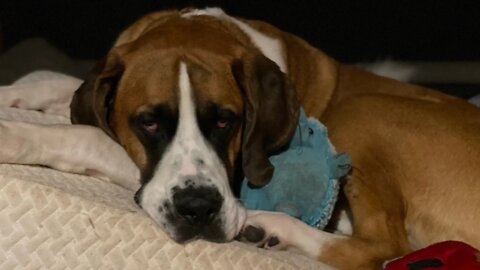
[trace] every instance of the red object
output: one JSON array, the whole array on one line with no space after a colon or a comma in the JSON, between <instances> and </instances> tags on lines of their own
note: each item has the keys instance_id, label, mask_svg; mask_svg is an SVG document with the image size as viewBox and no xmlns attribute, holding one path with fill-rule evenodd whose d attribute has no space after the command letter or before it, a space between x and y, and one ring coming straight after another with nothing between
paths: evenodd
<instances>
[{"instance_id":1,"label":"red object","mask_svg":"<svg viewBox=\"0 0 480 270\"><path fill-rule=\"evenodd\" d=\"M386 264L384 269L387 270L480 270L480 252L476 249L465 243L456 241L447 241L445 242L441 242L413 252L405 256L391 261Z\"/></svg>"}]
</instances>

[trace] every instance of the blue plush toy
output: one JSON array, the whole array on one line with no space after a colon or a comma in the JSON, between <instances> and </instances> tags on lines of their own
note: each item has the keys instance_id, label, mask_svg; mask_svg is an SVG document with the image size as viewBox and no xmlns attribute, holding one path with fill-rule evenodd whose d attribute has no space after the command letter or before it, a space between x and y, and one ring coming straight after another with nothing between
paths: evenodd
<instances>
[{"instance_id":1,"label":"blue plush toy","mask_svg":"<svg viewBox=\"0 0 480 270\"><path fill-rule=\"evenodd\" d=\"M347 174L351 167L351 157L346 153L337 154L329 140L326 127L314 118L307 118L304 111L300 108L298 127L291 141L288 149L276 155L272 155L269 159L275 169L271 181L263 187L253 187L248 184L248 180L244 179L240 194L246 208L251 209L283 212L300 219L310 225L323 230L331 216L339 191L339 179Z\"/></svg>"}]
</instances>

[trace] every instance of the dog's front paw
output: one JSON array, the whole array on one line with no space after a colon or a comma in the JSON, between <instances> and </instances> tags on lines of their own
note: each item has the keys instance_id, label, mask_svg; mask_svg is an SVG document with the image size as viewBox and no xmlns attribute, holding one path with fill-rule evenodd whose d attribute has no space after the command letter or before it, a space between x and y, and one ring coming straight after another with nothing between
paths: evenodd
<instances>
[{"instance_id":1,"label":"dog's front paw","mask_svg":"<svg viewBox=\"0 0 480 270\"><path fill-rule=\"evenodd\" d=\"M281 250L286 248L284 245L280 244L280 240L278 236L272 234L268 234L262 227L256 227L252 225L249 225L243 229L240 233L237 239L244 242L253 244L260 248L271 249Z\"/></svg>"},{"instance_id":2,"label":"dog's front paw","mask_svg":"<svg viewBox=\"0 0 480 270\"><path fill-rule=\"evenodd\" d=\"M293 224L294 218L282 213L263 211L248 211L246 223L237 238L239 240L244 242L253 244L261 248L277 250L287 250L291 245L291 241L289 241L289 235Z\"/></svg>"}]
</instances>

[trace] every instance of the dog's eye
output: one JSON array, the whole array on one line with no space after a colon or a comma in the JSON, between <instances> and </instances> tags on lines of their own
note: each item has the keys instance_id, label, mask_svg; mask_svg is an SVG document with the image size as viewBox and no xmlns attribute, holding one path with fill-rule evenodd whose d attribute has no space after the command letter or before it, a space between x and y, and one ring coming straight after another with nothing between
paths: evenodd
<instances>
[{"instance_id":1,"label":"dog's eye","mask_svg":"<svg viewBox=\"0 0 480 270\"><path fill-rule=\"evenodd\" d=\"M151 133L155 133L158 129L159 127L158 123L154 122L146 122L142 123L143 128L147 131Z\"/></svg>"},{"instance_id":2,"label":"dog's eye","mask_svg":"<svg viewBox=\"0 0 480 270\"><path fill-rule=\"evenodd\" d=\"M215 127L218 129L224 129L230 127L231 124L235 122L236 117L234 113L230 110L221 108L217 108L215 119Z\"/></svg>"},{"instance_id":3,"label":"dog's eye","mask_svg":"<svg viewBox=\"0 0 480 270\"><path fill-rule=\"evenodd\" d=\"M217 119L216 126L217 128L222 129L227 127L229 123L229 121L225 119L219 119L218 121Z\"/></svg>"}]
</instances>

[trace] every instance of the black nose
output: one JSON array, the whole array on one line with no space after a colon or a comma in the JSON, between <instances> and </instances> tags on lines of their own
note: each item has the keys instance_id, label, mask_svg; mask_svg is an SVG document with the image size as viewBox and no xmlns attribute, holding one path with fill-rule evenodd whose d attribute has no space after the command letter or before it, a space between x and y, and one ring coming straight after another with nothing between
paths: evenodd
<instances>
[{"instance_id":1,"label":"black nose","mask_svg":"<svg viewBox=\"0 0 480 270\"><path fill-rule=\"evenodd\" d=\"M210 187L187 187L187 188L175 190L173 196L173 204L178 214L188 222L193 225L204 225L210 223L217 215L222 205L223 199L218 190Z\"/></svg>"}]
</instances>

